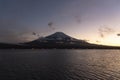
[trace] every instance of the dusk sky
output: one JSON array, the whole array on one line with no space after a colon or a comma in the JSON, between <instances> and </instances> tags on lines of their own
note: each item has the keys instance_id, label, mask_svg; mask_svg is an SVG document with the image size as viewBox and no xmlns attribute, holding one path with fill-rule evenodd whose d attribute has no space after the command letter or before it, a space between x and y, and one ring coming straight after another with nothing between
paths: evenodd
<instances>
[{"instance_id":1,"label":"dusk sky","mask_svg":"<svg viewBox=\"0 0 120 80\"><path fill-rule=\"evenodd\" d=\"M0 0L0 42L16 43L21 42L31 41L38 38L42 36L46 36L55 32L63 32L75 38L80 39L87 40L88 42L100 44L109 45L115 45L120 46L120 0ZM32 34L34 33L38 34L36 35Z\"/></svg>"}]
</instances>

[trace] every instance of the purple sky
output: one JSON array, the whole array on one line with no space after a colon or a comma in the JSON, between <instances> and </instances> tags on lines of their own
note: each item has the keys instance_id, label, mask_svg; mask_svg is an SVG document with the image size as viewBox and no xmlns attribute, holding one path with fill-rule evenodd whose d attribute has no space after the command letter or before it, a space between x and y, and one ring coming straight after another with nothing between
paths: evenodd
<instances>
[{"instance_id":1,"label":"purple sky","mask_svg":"<svg viewBox=\"0 0 120 80\"><path fill-rule=\"evenodd\" d=\"M120 37L116 35L120 32L119 26L120 28L120 0L0 0L0 42L9 42L13 43L30 41L35 39L39 37L34 35L33 36L33 32L37 33L40 36L45 36L53 33L59 31L63 32L73 37L80 39L84 39L89 41L89 42L101 44L112 45L120 45Z\"/></svg>"}]
</instances>

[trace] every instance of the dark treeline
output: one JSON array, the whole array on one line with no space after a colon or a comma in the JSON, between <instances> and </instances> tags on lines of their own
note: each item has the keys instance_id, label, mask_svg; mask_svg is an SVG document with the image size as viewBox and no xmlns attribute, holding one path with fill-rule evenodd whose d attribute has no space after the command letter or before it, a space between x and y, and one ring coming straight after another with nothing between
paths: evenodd
<instances>
[{"instance_id":1,"label":"dark treeline","mask_svg":"<svg viewBox=\"0 0 120 80\"><path fill-rule=\"evenodd\" d=\"M37 45L29 44L14 44L0 43L0 49L120 49L120 47L112 46L106 46L102 45L90 44L92 45L88 44L84 45L80 44L66 44L68 43L64 44L56 44L50 43L44 44L42 43Z\"/></svg>"}]
</instances>

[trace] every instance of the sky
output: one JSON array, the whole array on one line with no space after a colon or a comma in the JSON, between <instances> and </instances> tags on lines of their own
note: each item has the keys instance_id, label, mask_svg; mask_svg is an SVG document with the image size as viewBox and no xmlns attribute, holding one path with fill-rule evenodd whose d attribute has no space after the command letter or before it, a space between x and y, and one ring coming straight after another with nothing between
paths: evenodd
<instances>
[{"instance_id":1,"label":"sky","mask_svg":"<svg viewBox=\"0 0 120 80\"><path fill-rule=\"evenodd\" d=\"M120 0L0 0L0 42L14 43L18 43L30 41L37 39L38 37L42 37L46 36L55 32L63 32L75 38L85 40L91 43L99 44L108 45L120 46Z\"/></svg>"}]
</instances>

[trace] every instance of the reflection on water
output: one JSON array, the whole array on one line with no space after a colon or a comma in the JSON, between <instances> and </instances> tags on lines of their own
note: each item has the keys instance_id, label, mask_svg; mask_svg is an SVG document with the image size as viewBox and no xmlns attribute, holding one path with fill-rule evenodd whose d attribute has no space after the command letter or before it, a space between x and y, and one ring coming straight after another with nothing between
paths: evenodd
<instances>
[{"instance_id":1,"label":"reflection on water","mask_svg":"<svg viewBox=\"0 0 120 80\"><path fill-rule=\"evenodd\" d=\"M0 80L120 80L120 50L59 50L55 49L57 50L0 50Z\"/></svg>"}]
</instances>

